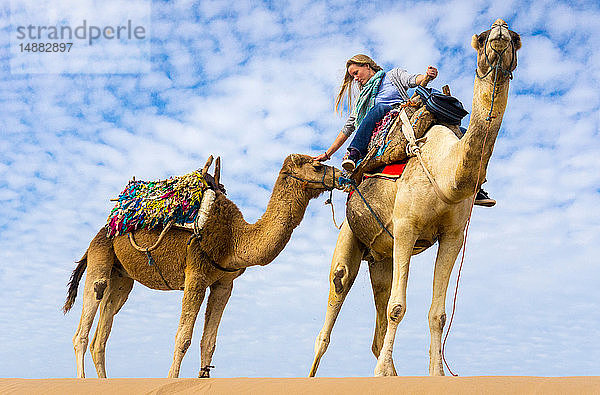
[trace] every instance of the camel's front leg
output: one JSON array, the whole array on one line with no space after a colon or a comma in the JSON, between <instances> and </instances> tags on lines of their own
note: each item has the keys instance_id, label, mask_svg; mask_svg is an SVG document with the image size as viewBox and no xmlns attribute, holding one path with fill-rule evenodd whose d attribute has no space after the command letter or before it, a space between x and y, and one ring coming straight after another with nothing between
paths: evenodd
<instances>
[{"instance_id":1,"label":"camel's front leg","mask_svg":"<svg viewBox=\"0 0 600 395\"><path fill-rule=\"evenodd\" d=\"M409 271L409 265L412 252L417 236L412 233L412 228L409 224L405 224L400 221L394 221L394 235L393 266L392 287L389 301L387 307L387 328L383 343L382 349L378 358L377 364L374 372L376 376L391 376L396 374L392 356L396 330L406 311L406 290Z\"/></svg>"},{"instance_id":2,"label":"camel's front leg","mask_svg":"<svg viewBox=\"0 0 600 395\"><path fill-rule=\"evenodd\" d=\"M369 270L376 311L376 321L373 341L372 346L372 351L376 358L379 358L387 328L387 307L390 296L392 281L392 272L393 266L392 259L385 259L380 261L369 264Z\"/></svg>"},{"instance_id":3,"label":"camel's front leg","mask_svg":"<svg viewBox=\"0 0 600 395\"><path fill-rule=\"evenodd\" d=\"M454 235L442 235L439 240L439 247L434 269L433 290L432 302L429 313L429 323L431 338L429 354L430 354L429 373L432 376L444 376L444 371L442 362L441 347L441 343L442 335L446 319L445 308L446 293L453 266L463 244L464 237L462 230Z\"/></svg>"},{"instance_id":4,"label":"camel's front leg","mask_svg":"<svg viewBox=\"0 0 600 395\"><path fill-rule=\"evenodd\" d=\"M100 304L99 313L98 325L90 347L92 357L99 378L106 378L105 355L106 344L112 327L113 319L126 301L134 283L133 279L123 276L114 269L104 296Z\"/></svg>"},{"instance_id":5,"label":"camel's front leg","mask_svg":"<svg viewBox=\"0 0 600 395\"><path fill-rule=\"evenodd\" d=\"M182 309L180 321L175 339L173 362L169 371L168 378L178 378L180 369L181 362L185 354L191 343L193 330L196 319L206 291L206 284L202 281L201 276L195 273L190 269L186 269L185 278L184 293L182 301Z\"/></svg>"},{"instance_id":6,"label":"camel's front leg","mask_svg":"<svg viewBox=\"0 0 600 395\"><path fill-rule=\"evenodd\" d=\"M210 377L210 365L215 348L218 327L225 307L231 295L233 287L233 279L226 281L220 281L211 285L206 309L204 329L201 342L201 367L198 378L206 378Z\"/></svg>"},{"instance_id":7,"label":"camel's front leg","mask_svg":"<svg viewBox=\"0 0 600 395\"><path fill-rule=\"evenodd\" d=\"M353 234L346 220L342 226L336 245L331 265L330 276L330 289L324 326L317 337L314 350L315 356L309 373L309 377L314 377L318 368L320 360L329 345L331 333L336 320L342 305L358 273L363 252L359 241Z\"/></svg>"}]
</instances>

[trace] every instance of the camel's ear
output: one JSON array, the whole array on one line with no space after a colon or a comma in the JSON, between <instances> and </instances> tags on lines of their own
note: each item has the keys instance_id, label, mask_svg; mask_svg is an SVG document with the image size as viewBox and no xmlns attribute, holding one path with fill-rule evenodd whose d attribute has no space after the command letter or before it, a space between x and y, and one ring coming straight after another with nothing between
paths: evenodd
<instances>
[{"instance_id":1,"label":"camel's ear","mask_svg":"<svg viewBox=\"0 0 600 395\"><path fill-rule=\"evenodd\" d=\"M472 47L477 51L484 47L491 31L491 29L489 29L477 35L477 34L473 35L471 43Z\"/></svg>"},{"instance_id":2,"label":"camel's ear","mask_svg":"<svg viewBox=\"0 0 600 395\"><path fill-rule=\"evenodd\" d=\"M476 34L475 33L472 37L471 45L475 50L479 50L479 44L478 35Z\"/></svg>"},{"instance_id":3,"label":"camel's ear","mask_svg":"<svg viewBox=\"0 0 600 395\"><path fill-rule=\"evenodd\" d=\"M214 156L210 155L205 164L205 165L202 170L201 173L203 175L207 174L208 170L211 165L213 161L213 157Z\"/></svg>"},{"instance_id":4,"label":"camel's ear","mask_svg":"<svg viewBox=\"0 0 600 395\"><path fill-rule=\"evenodd\" d=\"M302 156L298 154L292 154L291 153L290 158L294 166L300 166L305 162L302 160Z\"/></svg>"},{"instance_id":5,"label":"camel's ear","mask_svg":"<svg viewBox=\"0 0 600 395\"><path fill-rule=\"evenodd\" d=\"M521 41L520 36L518 33L510 31L511 39L513 42L513 43L515 50L519 50L520 49L522 44Z\"/></svg>"},{"instance_id":6,"label":"camel's ear","mask_svg":"<svg viewBox=\"0 0 600 395\"><path fill-rule=\"evenodd\" d=\"M217 186L219 185L220 179L221 162L220 157L220 156L216 158L215 165L214 179Z\"/></svg>"}]
</instances>

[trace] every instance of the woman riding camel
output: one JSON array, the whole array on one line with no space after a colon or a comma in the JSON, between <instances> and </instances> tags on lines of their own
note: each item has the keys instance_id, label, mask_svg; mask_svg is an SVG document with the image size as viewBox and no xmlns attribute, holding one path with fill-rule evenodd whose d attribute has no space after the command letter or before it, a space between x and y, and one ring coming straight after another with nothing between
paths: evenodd
<instances>
[{"instance_id":1,"label":"woman riding camel","mask_svg":"<svg viewBox=\"0 0 600 395\"><path fill-rule=\"evenodd\" d=\"M346 63L346 72L339 92L336 98L335 111L342 111L344 98L347 93L347 107L352 109L352 83L356 82L359 89L359 95L356 103L345 125L331 146L322 154L316 157L315 160L322 161L329 159L356 129L356 135L348 147L348 151L342 163L342 167L348 171L353 171L357 161L366 155L366 149L369 143L375 124L383 118L386 113L392 109L392 105L409 100L407 89L417 87L423 80L426 75L418 74L410 74L405 70L396 67L386 73L368 55L358 54L349 59ZM432 79L437 77L437 68L429 66L426 73Z\"/></svg>"},{"instance_id":2,"label":"woman riding camel","mask_svg":"<svg viewBox=\"0 0 600 395\"><path fill-rule=\"evenodd\" d=\"M357 134L349 145L341 165L347 172L352 172L359 160L365 156L375 125L379 121L391 110L393 105L410 100L407 90L421 84L427 74L432 81L438 74L438 70L432 66L428 67L425 74L409 74L405 69L395 68L386 72L367 55L358 54L346 61L346 72L340 89L335 102L335 112L343 111L344 96L347 95L347 105L348 109L352 108L351 114L341 131L331 145L324 153L313 158L318 161L328 160L344 143L355 130ZM480 189L475 204L491 206L496 203L486 195L484 191ZM353 108L351 103L353 82L357 83L359 90L357 101Z\"/></svg>"}]
</instances>

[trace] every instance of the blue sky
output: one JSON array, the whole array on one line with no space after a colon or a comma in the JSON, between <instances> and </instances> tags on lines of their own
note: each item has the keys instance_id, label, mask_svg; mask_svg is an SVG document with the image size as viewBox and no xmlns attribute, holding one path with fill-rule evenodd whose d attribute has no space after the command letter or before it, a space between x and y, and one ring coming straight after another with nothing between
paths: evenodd
<instances>
[{"instance_id":1,"label":"blue sky","mask_svg":"<svg viewBox=\"0 0 600 395\"><path fill-rule=\"evenodd\" d=\"M147 8L125 10L105 2L60 2L76 20L120 21L127 12L148 26L148 47L137 47L138 57L125 50L107 64L127 74L107 73L101 58L77 72L23 73L10 69L16 49L9 1L0 5L0 136L0 377L72 377L76 373L71 340L80 317L81 298L66 317L60 312L69 275L109 213L111 201L133 175L142 180L185 174L201 166L210 153L223 158L223 183L250 223L264 212L280 163L290 153L320 154L333 141L345 120L333 114L333 102L346 59L357 53L368 53L386 69L399 66L418 73L435 64L441 73L431 86L448 85L470 110L475 63L470 36L485 30L500 16L523 38L507 111L488 170L487 190L499 203L494 209L474 208L454 325L447 344L447 359L460 375L600 375L598 260L600 253L600 144L599 135L600 37L597 31L600 9L596 2L514 1L401 2L301 1L271 3L210 1L139 2ZM269 266L250 269L238 280L222 321L214 361L213 377L290 377L307 375L313 356L313 342L323 323L327 296L329 264L337 235L323 197L312 202L284 252ZM106 350L109 377L164 377L169 370L182 293L153 291L137 284L117 318ZM341 313L319 370L321 376L371 376L376 363L370 351L375 312L366 267L362 268ZM397 333L394 357L399 375L427 375L429 334L427 321L435 250L413 258L408 288L408 311ZM199 367L199 342L204 314L201 310L193 342L183 362L181 377L196 377ZM48 2L47 24L60 23L60 13ZM67 67L57 57L46 60L48 69ZM341 220L344 195L334 197ZM86 371L95 376L88 352ZM339 166L341 150L330 162Z\"/></svg>"}]
</instances>

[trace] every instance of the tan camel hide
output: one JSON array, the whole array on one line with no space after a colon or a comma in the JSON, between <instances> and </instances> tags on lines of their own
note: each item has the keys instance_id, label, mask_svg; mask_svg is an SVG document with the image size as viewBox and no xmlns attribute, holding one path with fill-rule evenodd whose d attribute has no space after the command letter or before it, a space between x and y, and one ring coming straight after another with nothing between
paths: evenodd
<instances>
[{"instance_id":1,"label":"tan camel hide","mask_svg":"<svg viewBox=\"0 0 600 395\"><path fill-rule=\"evenodd\" d=\"M392 354L396 330L406 311L406 290L411 256L426 249L437 241L439 245L434 267L433 296L428 318L431 337L429 375L444 375L441 353L441 339L446 318L445 302L448 283L454 263L463 244L464 231L470 212L474 195L485 178L486 170L507 104L510 76L516 65L516 51L522 46L519 35L509 30L505 22L498 18L491 29L472 37L472 45L477 53L477 75L475 79L472 112L467 132L460 140L447 126L435 125L427 132L427 141L421 149L426 165L443 192L454 204L447 204L438 198L419 161L415 157L409 160L402 176L396 182L372 178L365 180L360 187L361 192L393 236L393 240L381 227L355 192L347 204L347 221L343 224L335 249L331 265L329 297L324 325L315 342L315 356L309 375L315 376L320 360L328 346L333 326L346 296L356 277L361 260L367 257L377 313L372 350L377 359L375 376L396 375ZM499 64L506 74L500 71L495 89L493 67ZM488 119L494 90L495 94L491 119Z\"/></svg>"},{"instance_id":2,"label":"tan camel hide","mask_svg":"<svg viewBox=\"0 0 600 395\"><path fill-rule=\"evenodd\" d=\"M246 267L267 264L274 260L290 239L292 232L301 222L309 201L328 189L338 187L339 170L313 161L310 156L294 154L286 158L278 177L265 213L255 224L248 224L235 204L218 191L204 227L201 240L195 239L189 244L191 232L181 229L170 229L158 247L151 253L156 266L149 266L147 256L133 248L126 234L112 239L107 238L105 229L101 229L91 243L72 276L64 309L66 313L72 306L76 296L78 283L87 267L83 299L82 316L73 340L75 351L78 377L85 377L84 358L88 337L96 312L101 310L97 329L89 348L99 377L106 377L105 349L114 316L126 301L135 280L150 288L159 290L178 289L183 290L181 318L175 339L174 357L167 377L178 377L182 359L191 343L193 327L207 288L211 288L207 303L205 322L201 343L201 367L199 377L209 377L210 364L215 347L218 325L233 288L233 280L242 274ZM160 234L160 230L140 230L135 232L135 240L139 246L152 246ZM211 259L217 264L234 272L223 271L210 264ZM215 173L217 184L220 176Z\"/></svg>"}]
</instances>

